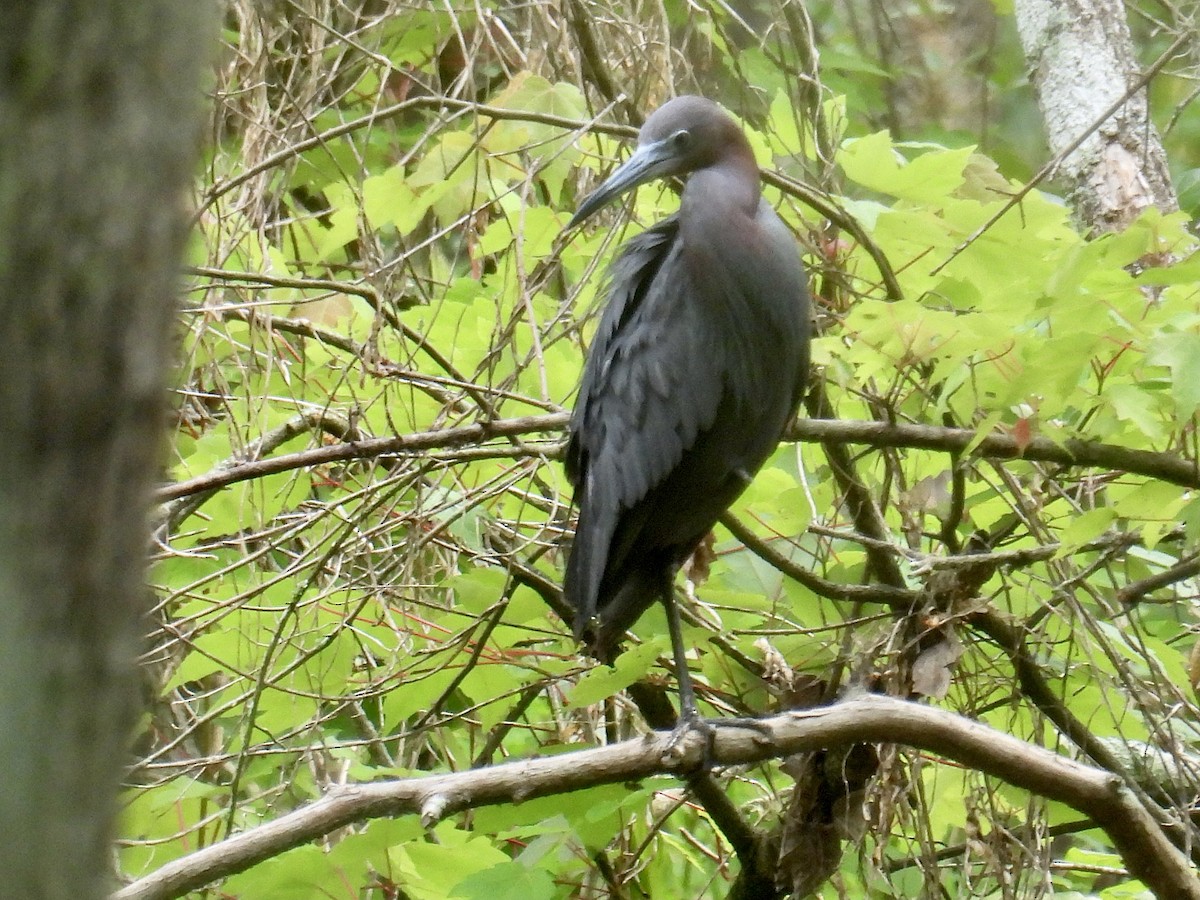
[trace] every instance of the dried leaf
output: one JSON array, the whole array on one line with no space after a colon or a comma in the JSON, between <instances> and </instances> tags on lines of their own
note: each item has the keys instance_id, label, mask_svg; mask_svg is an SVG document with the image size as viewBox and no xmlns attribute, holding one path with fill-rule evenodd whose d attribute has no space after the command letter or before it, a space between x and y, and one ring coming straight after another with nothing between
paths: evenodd
<instances>
[{"instance_id":1,"label":"dried leaf","mask_svg":"<svg viewBox=\"0 0 1200 900\"><path fill-rule=\"evenodd\" d=\"M716 559L714 534L710 531L704 538L683 565L683 572L688 581L697 587L702 585L709 579L712 562Z\"/></svg>"},{"instance_id":2,"label":"dried leaf","mask_svg":"<svg viewBox=\"0 0 1200 900\"><path fill-rule=\"evenodd\" d=\"M863 792L866 784L877 773L879 760L875 749L867 744L795 755L785 760L782 766L796 781L781 830L778 869L775 884L789 890L796 899L811 896L837 871L841 861L843 840L860 838L866 825L863 813Z\"/></svg>"},{"instance_id":3,"label":"dried leaf","mask_svg":"<svg viewBox=\"0 0 1200 900\"><path fill-rule=\"evenodd\" d=\"M948 469L936 475L921 479L901 497L901 504L908 511L932 514L940 520L945 520L949 515L952 503L952 497L950 489L952 471Z\"/></svg>"},{"instance_id":4,"label":"dried leaf","mask_svg":"<svg viewBox=\"0 0 1200 900\"><path fill-rule=\"evenodd\" d=\"M825 751L793 756L786 761L787 771L797 777L782 829L779 862L776 878L777 885L789 890L796 899L810 896L839 868L842 853L841 842L827 802L823 799Z\"/></svg>"},{"instance_id":5,"label":"dried leaf","mask_svg":"<svg viewBox=\"0 0 1200 900\"><path fill-rule=\"evenodd\" d=\"M939 699L945 696L950 686L953 667L964 651L962 644L950 629L946 627L939 635L939 640L922 650L912 666L912 689L916 694Z\"/></svg>"}]
</instances>

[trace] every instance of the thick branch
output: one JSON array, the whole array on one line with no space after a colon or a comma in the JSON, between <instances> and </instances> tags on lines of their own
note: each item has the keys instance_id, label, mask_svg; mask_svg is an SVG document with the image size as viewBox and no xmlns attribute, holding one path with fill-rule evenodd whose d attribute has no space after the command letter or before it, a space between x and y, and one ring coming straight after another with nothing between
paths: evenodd
<instances>
[{"instance_id":1,"label":"thick branch","mask_svg":"<svg viewBox=\"0 0 1200 900\"><path fill-rule=\"evenodd\" d=\"M795 712L764 720L765 733L734 727L718 728L711 757L719 765L743 765L831 746L868 742L900 742L942 755L1079 810L1105 829L1121 852L1128 869L1161 897L1200 899L1200 883L1183 858L1119 779L943 710L880 696L865 696L820 709ZM592 787L696 770L704 756L703 737L695 735L685 743L682 760L671 762L666 734L657 734L615 745L452 774L337 787L315 803L173 862L116 893L112 900L162 900L178 896L350 824L378 817L419 814L426 825L467 809L572 792Z\"/></svg>"},{"instance_id":2,"label":"thick branch","mask_svg":"<svg viewBox=\"0 0 1200 900\"><path fill-rule=\"evenodd\" d=\"M311 466L475 444L494 438L562 431L570 417L565 412L503 419L457 427L315 448L292 454L221 467L205 475L162 487L157 495L160 503L242 481ZM998 460L1022 459L1122 471L1154 478L1186 487L1200 488L1200 466L1174 453L1146 451L1074 439L1058 444L1044 437L1035 438L1024 447L1009 435L989 434L973 446L973 455ZM950 453L962 452L978 440L973 430L923 425L828 419L800 419L788 431L786 438L804 443L848 443L882 447L926 449ZM555 448L546 448L546 456L556 456Z\"/></svg>"},{"instance_id":3,"label":"thick branch","mask_svg":"<svg viewBox=\"0 0 1200 900\"><path fill-rule=\"evenodd\" d=\"M299 414L257 439L247 448L243 459L232 459L223 461L205 477L217 476L221 471L238 467L269 453L300 435L317 429L341 439L353 438L358 433L347 418L334 412L318 410ZM191 515L216 493L217 487L208 491L192 493L181 497L165 505L164 532L170 532L176 524Z\"/></svg>"},{"instance_id":4,"label":"thick branch","mask_svg":"<svg viewBox=\"0 0 1200 900\"><path fill-rule=\"evenodd\" d=\"M1187 487L1200 487L1200 465L1173 453L1136 450L1115 445L1072 439L1057 443L1045 437L1036 437L1025 446L1007 434L988 434L972 447L978 436L974 430L922 425L824 419L804 419L794 425L789 436L802 442L831 441L864 444L876 447L898 447L935 450L947 452L964 451L970 446L974 456L1000 460L1021 459L1124 471L1143 475Z\"/></svg>"}]
</instances>

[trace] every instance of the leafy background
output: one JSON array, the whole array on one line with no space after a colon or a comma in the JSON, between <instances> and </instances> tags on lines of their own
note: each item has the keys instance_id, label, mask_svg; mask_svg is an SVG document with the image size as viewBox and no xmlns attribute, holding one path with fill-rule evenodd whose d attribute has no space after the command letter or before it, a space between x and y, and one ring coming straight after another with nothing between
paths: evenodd
<instances>
[{"instance_id":1,"label":"leafy background","mask_svg":"<svg viewBox=\"0 0 1200 900\"><path fill-rule=\"evenodd\" d=\"M452 5L229 0L205 166L197 181L188 302L180 317L175 424L152 578L158 602L146 686L152 698L125 801L120 867L131 878L318 798L327 786L562 752L640 732L646 725L622 689L639 679L670 684L662 612L647 612L614 670L591 664L552 608L572 514L558 449L598 305L602 268L620 240L674 208L672 189L642 188L627 217L615 209L594 228L563 235L573 206L621 156L645 113L676 92L717 98L744 123L768 180L764 192L798 236L811 278L819 325L810 409L828 418L950 426L1012 437L1019 447L1074 438L1169 455L1192 466L1191 480L970 453L786 441L732 512L751 547L722 527L697 568L688 634L706 707L714 714L759 713L867 680L895 692L909 686L949 708L1068 755L1076 753L980 610L1017 632L1038 680L1086 731L1134 761L1158 752L1182 765L1166 803L1186 805L1196 793L1189 753L1198 736L1191 657L1197 620L1196 412L1200 404L1200 259L1188 221L1200 211L1196 41L1152 83L1151 100L1181 194L1182 214L1146 213L1122 235L1085 236L1050 182L992 221L1045 155L1007 4L745 3ZM426 833L415 819L370 821L256 866L205 897L723 897L736 867L727 842L677 783L667 778L460 814ZM825 896L1137 896L1105 838L1070 811L916 751L883 748L864 810ZM787 573L798 566L830 585L869 585L882 579L837 460L844 458L881 512L895 573L913 591L978 532L1012 558L961 604L906 616L872 599L834 600ZM726 791L753 824L771 829L787 808L793 775L771 764L725 774ZM1195 23L1164 4L1129 7L1144 64ZM932 645L953 678L934 685L920 660ZM265 475L239 467L253 459L277 460Z\"/></svg>"}]
</instances>

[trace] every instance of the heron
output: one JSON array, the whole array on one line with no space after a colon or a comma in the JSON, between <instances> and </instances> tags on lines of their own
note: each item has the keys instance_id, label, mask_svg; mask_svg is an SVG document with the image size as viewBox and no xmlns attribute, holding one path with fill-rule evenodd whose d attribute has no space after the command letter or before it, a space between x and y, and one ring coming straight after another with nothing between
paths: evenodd
<instances>
[{"instance_id":1,"label":"heron","mask_svg":"<svg viewBox=\"0 0 1200 900\"><path fill-rule=\"evenodd\" d=\"M579 516L565 571L564 594L574 613L574 632L596 659L611 664L622 636L657 599L664 603L679 688L679 728L702 726L690 678L674 592L675 574L772 453L802 399L809 364L810 318L806 280L795 238L761 194L760 175L748 139L732 117L712 100L683 95L665 103L645 121L634 153L581 203L567 227L572 230L621 195L655 179L686 176L678 211L625 242L607 271L607 303L591 343L569 429L564 465Z\"/></svg>"}]
</instances>

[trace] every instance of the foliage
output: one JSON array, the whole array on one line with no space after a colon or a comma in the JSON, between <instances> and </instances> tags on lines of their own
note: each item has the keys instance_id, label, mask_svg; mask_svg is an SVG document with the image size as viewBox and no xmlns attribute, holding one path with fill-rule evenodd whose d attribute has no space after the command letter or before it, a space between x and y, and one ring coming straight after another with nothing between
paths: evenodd
<instances>
[{"instance_id":1,"label":"foliage","mask_svg":"<svg viewBox=\"0 0 1200 900\"><path fill-rule=\"evenodd\" d=\"M181 319L178 417L152 582L160 599L148 666L156 700L144 728L126 806L121 868L130 878L316 799L329 784L468 767L604 742L646 727L622 689L642 678L662 679L666 628L654 609L612 671L586 661L551 606L572 514L559 462L561 411L569 408L597 307L601 267L623 236L672 210L672 192L642 189L628 225L563 235L572 206L609 166L632 130L604 128L681 91L714 95L743 119L764 169L820 187L875 245L854 241L777 179L765 191L802 241L820 316L815 392L834 418L942 425L1013 437L1020 448L1079 439L1195 461L1200 396L1200 256L1184 215L1148 212L1125 234L1085 239L1055 196L1034 191L1000 217L1032 150L1000 141L997 164L957 130L930 122L899 135L872 122L897 74L867 56L836 8L813 7L827 57L818 93L798 8L756 5L746 13L769 37L752 41L727 6L666 2L644 22L627 7L368 4L360 14L306 1L266 8L232 2L196 222L190 302ZM871 674L883 690L917 692L1044 747L1079 753L1018 676L1016 652L979 625L981 612L1019 631L1038 678L1092 736L1141 742L1176 756L1198 739L1188 660L1197 616L1198 486L1141 474L890 445L846 457L882 515L898 588L921 590L940 561L969 548L1013 554L969 598L906 616L872 601L836 601L781 571L780 558L837 585L888 583L847 483L819 443L786 441L732 513L758 540L751 548L719 529L687 628L705 700L715 714L762 713L804 689L826 698ZM241 897L571 897L617 888L651 897L724 896L731 851L709 816L666 779L456 815L426 835L415 820L366 821L230 878L221 890ZM982 776L902 749L884 753L866 801L866 829L834 878L847 895L889 897L943 889L949 896L1134 896L1127 881L1106 890L1097 873L1121 865L1101 832L1064 828L1079 817ZM772 829L787 805L792 776L772 764L728 774L723 786L752 824ZM1021 70L1009 38L989 90L1016 123L1031 115L1006 89ZM421 448L352 457L321 454L347 442L434 433ZM930 687L928 647L953 645L948 692ZM530 416L528 428L466 441L458 429ZM281 461L270 475L237 468L259 457ZM1166 117L1183 79L1166 78ZM1170 803L1194 796L1194 780L1183 779ZM888 293L882 258L896 274L901 294ZM765 659L783 659L786 677L763 672Z\"/></svg>"}]
</instances>

